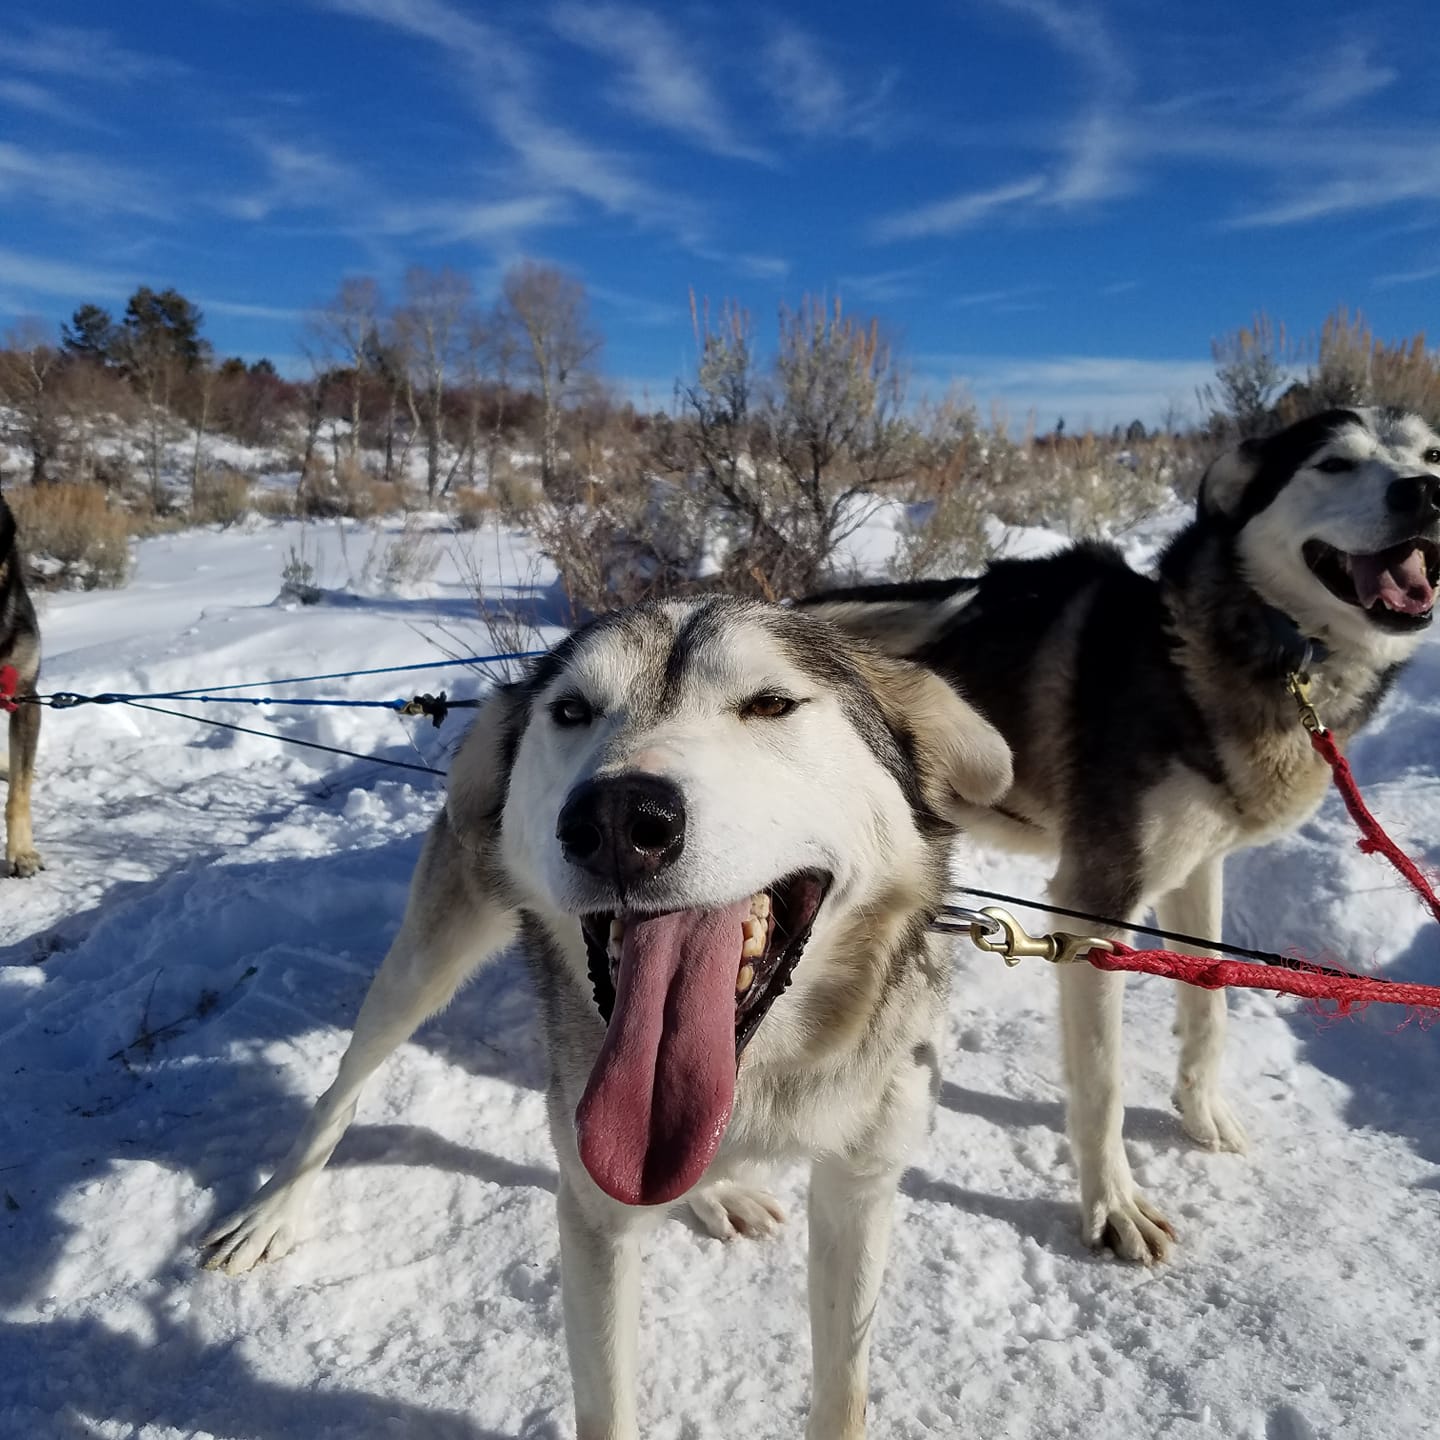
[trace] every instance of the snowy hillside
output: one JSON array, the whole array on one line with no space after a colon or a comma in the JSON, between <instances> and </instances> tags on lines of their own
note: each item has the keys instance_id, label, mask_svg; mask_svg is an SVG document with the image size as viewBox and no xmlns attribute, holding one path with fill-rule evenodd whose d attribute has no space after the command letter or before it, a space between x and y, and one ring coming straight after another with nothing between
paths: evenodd
<instances>
[{"instance_id":1,"label":"snowy hillside","mask_svg":"<svg viewBox=\"0 0 1440 1440\"><path fill-rule=\"evenodd\" d=\"M570 1433L542 1062L525 976L512 958L489 969L378 1075L318 1192L312 1233L287 1260L236 1280L196 1269L192 1240L266 1175L337 1062L362 992L397 923L420 836L439 802L438 780L139 712L94 708L45 715L35 831L49 868L33 881L0 884L0 1439L429 1440L555 1440ZM1440 1396L1440 1033L1381 1008L1338 1022L1260 993L1237 997L1227 1073L1255 1145L1249 1158L1197 1153L1171 1113L1170 989L1156 980L1131 983L1129 1142L1141 1185L1174 1219L1183 1241L1171 1266L1147 1273L1094 1257L1077 1243L1049 975L958 947L946 1074L934 1131L905 1180L872 1365L872 1434L884 1438L1407 1440L1433 1434ZM478 565L488 598L520 605L554 639L549 573L517 535L454 537L435 581L406 596L338 594L313 609L275 604L293 525L146 540L128 590L50 598L44 609L47 689L148 691L390 665L490 647L463 576ZM641 1411L647 1435L789 1440L801 1432L809 1374L802 1174L777 1181L791 1221L774 1241L721 1246L678 1220L658 1233L646 1258ZM1440 938L1381 863L1358 856L1338 802L1297 836L1230 866L1229 936L1440 982ZM1431 644L1351 758L1379 816L1424 858L1440 863L1440 644ZM277 711L223 707L224 719L393 758L438 764L459 732L374 711ZM381 699L425 688L473 694L479 678L456 673L333 682L322 693ZM963 854L956 875L1032 895L1045 878L1035 863ZM322 587L339 587L370 540L356 528L342 557L332 528L316 563ZM858 543L861 559L876 561L890 534L882 522Z\"/></svg>"}]
</instances>

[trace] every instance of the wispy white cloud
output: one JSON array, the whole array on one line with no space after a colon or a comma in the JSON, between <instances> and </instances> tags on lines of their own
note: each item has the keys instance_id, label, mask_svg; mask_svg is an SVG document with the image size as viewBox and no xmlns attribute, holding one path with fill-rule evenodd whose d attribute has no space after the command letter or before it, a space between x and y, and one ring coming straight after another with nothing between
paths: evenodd
<instances>
[{"instance_id":1,"label":"wispy white cloud","mask_svg":"<svg viewBox=\"0 0 1440 1440\"><path fill-rule=\"evenodd\" d=\"M216 196L214 202L222 212L250 222L263 221L280 212L338 206L363 193L365 187L358 171L346 161L340 160L313 142L303 143L257 133L249 126L236 126L237 132L259 157L264 171L261 182L252 189Z\"/></svg>"},{"instance_id":2,"label":"wispy white cloud","mask_svg":"<svg viewBox=\"0 0 1440 1440\"><path fill-rule=\"evenodd\" d=\"M884 217L872 223L869 229L870 237L878 243L951 235L975 227L1001 211L1045 194L1049 183L1045 176L1037 174L986 189L969 191Z\"/></svg>"},{"instance_id":3,"label":"wispy white cloud","mask_svg":"<svg viewBox=\"0 0 1440 1440\"><path fill-rule=\"evenodd\" d=\"M606 88L606 96L616 107L717 155L763 163L771 161L766 151L740 139L722 101L705 76L692 62L677 35L657 14L635 6L611 3L598 5L568 0L551 10L551 25L562 38L617 66L618 73Z\"/></svg>"},{"instance_id":4,"label":"wispy white cloud","mask_svg":"<svg viewBox=\"0 0 1440 1440\"><path fill-rule=\"evenodd\" d=\"M304 313L301 309L227 300L201 295L195 302L203 313L242 319L252 319L297 324L303 317Z\"/></svg>"},{"instance_id":5,"label":"wispy white cloud","mask_svg":"<svg viewBox=\"0 0 1440 1440\"><path fill-rule=\"evenodd\" d=\"M569 209L561 196L535 195L490 202L457 199L396 203L382 207L371 229L389 236L415 236L436 244L502 241L565 219Z\"/></svg>"},{"instance_id":6,"label":"wispy white cloud","mask_svg":"<svg viewBox=\"0 0 1440 1440\"><path fill-rule=\"evenodd\" d=\"M135 282L134 276L110 269L79 265L0 247L0 279L9 289L29 295L72 296L98 300L113 300L127 295Z\"/></svg>"},{"instance_id":7,"label":"wispy white cloud","mask_svg":"<svg viewBox=\"0 0 1440 1440\"><path fill-rule=\"evenodd\" d=\"M629 324L646 328L689 326L688 306L685 297L664 301L636 295L627 291L587 280L586 289L591 298L618 313Z\"/></svg>"},{"instance_id":8,"label":"wispy white cloud","mask_svg":"<svg viewBox=\"0 0 1440 1440\"><path fill-rule=\"evenodd\" d=\"M938 385L961 381L985 411L996 410L1014 421L1033 412L1038 423L1047 428L1062 416L1071 432L1089 426L1106 429L1139 418L1147 424L1194 414L1197 389L1213 378L1213 365L1201 360L1072 355L1039 357L1034 359L966 354L917 356L916 373Z\"/></svg>"},{"instance_id":9,"label":"wispy white cloud","mask_svg":"<svg viewBox=\"0 0 1440 1440\"><path fill-rule=\"evenodd\" d=\"M930 266L908 266L884 271L843 275L838 279L836 289L843 300L877 305L890 304L914 298L924 292L933 277Z\"/></svg>"},{"instance_id":10,"label":"wispy white cloud","mask_svg":"<svg viewBox=\"0 0 1440 1440\"><path fill-rule=\"evenodd\" d=\"M554 189L589 201L610 213L621 215L645 227L666 229L693 243L698 232L694 206L645 180L624 156L598 146L545 117L536 99L538 83L528 55L504 33L448 0L312 0L322 8L364 18L439 47L461 81L465 96L513 153L520 170L519 183L532 190Z\"/></svg>"},{"instance_id":11,"label":"wispy white cloud","mask_svg":"<svg viewBox=\"0 0 1440 1440\"><path fill-rule=\"evenodd\" d=\"M1301 78L1295 82L1295 110L1300 115L1329 115L1391 87L1399 76L1396 69L1373 59L1374 44L1367 39L1349 38L1318 59L1301 67Z\"/></svg>"},{"instance_id":12,"label":"wispy white cloud","mask_svg":"<svg viewBox=\"0 0 1440 1440\"><path fill-rule=\"evenodd\" d=\"M1377 288L1388 288L1423 283L1440 278L1440 265L1437 265L1408 271L1394 272L1376 277L1373 283Z\"/></svg>"},{"instance_id":13,"label":"wispy white cloud","mask_svg":"<svg viewBox=\"0 0 1440 1440\"><path fill-rule=\"evenodd\" d=\"M1065 0L985 0L1036 24L1058 50L1073 61L1086 93L1082 113L1065 131L1062 145L1063 161L1046 202L1061 206L1093 202L1127 192L1134 184L1122 112L1134 89L1136 76L1096 5Z\"/></svg>"},{"instance_id":14,"label":"wispy white cloud","mask_svg":"<svg viewBox=\"0 0 1440 1440\"><path fill-rule=\"evenodd\" d=\"M880 243L955 234L1009 212L1022 216L1092 204L1124 194L1136 187L1135 171L1140 152L1123 112L1135 89L1135 75L1096 6L1059 0L981 0L987 6L1008 12L1032 24L1070 61L1083 93L1080 112L1072 121L1048 128L1055 161L1041 170L985 189L966 191L879 219L869 226L870 239Z\"/></svg>"},{"instance_id":15,"label":"wispy white cloud","mask_svg":"<svg viewBox=\"0 0 1440 1440\"><path fill-rule=\"evenodd\" d=\"M0 247L0 282L5 285L12 312L23 308L16 302L38 296L57 297L69 303L94 302L117 303L126 300L142 280L141 272L71 263ZM194 297L202 312L229 317L295 323L303 313L295 309L202 295Z\"/></svg>"},{"instance_id":16,"label":"wispy white cloud","mask_svg":"<svg viewBox=\"0 0 1440 1440\"><path fill-rule=\"evenodd\" d=\"M26 196L63 212L68 217L126 214L164 220L170 214L169 206L160 199L155 184L146 176L102 158L77 153L33 150L0 140L0 197Z\"/></svg>"},{"instance_id":17,"label":"wispy white cloud","mask_svg":"<svg viewBox=\"0 0 1440 1440\"><path fill-rule=\"evenodd\" d=\"M898 77L893 71L884 74L867 94L856 93L823 50L820 40L796 25L787 23L774 30L761 52L760 76L787 128L808 139L837 139L858 138L878 143L892 126L885 105Z\"/></svg>"},{"instance_id":18,"label":"wispy white cloud","mask_svg":"<svg viewBox=\"0 0 1440 1440\"><path fill-rule=\"evenodd\" d=\"M0 106L31 113L66 124L93 129L103 128L89 115L49 89L30 80L0 77Z\"/></svg>"},{"instance_id":19,"label":"wispy white cloud","mask_svg":"<svg viewBox=\"0 0 1440 1440\"><path fill-rule=\"evenodd\" d=\"M179 77L188 73L188 67L172 58L142 54L118 43L106 31L79 27L33 23L0 35L0 63L9 69L105 83L127 84L145 80Z\"/></svg>"},{"instance_id":20,"label":"wispy white cloud","mask_svg":"<svg viewBox=\"0 0 1440 1440\"><path fill-rule=\"evenodd\" d=\"M1019 302L1029 301L1054 287L1041 283L1031 283L1023 285L950 295L945 298L945 308L965 309L976 308L996 309L1012 306Z\"/></svg>"},{"instance_id":21,"label":"wispy white cloud","mask_svg":"<svg viewBox=\"0 0 1440 1440\"><path fill-rule=\"evenodd\" d=\"M701 244L691 246L696 257L744 277L760 280L780 280L786 278L793 268L790 261L784 257L746 252L732 253Z\"/></svg>"},{"instance_id":22,"label":"wispy white cloud","mask_svg":"<svg viewBox=\"0 0 1440 1440\"><path fill-rule=\"evenodd\" d=\"M1344 215L1366 213L1405 203L1433 205L1440 200L1440 128L1399 132L1348 127L1318 133L1313 126L1280 126L1263 135L1220 132L1203 133L1187 138L1185 151L1202 153L1242 168L1256 168L1274 180L1275 196L1222 222L1230 229L1279 228Z\"/></svg>"},{"instance_id":23,"label":"wispy white cloud","mask_svg":"<svg viewBox=\"0 0 1440 1440\"><path fill-rule=\"evenodd\" d=\"M474 12L445 0L313 0L321 8L374 21L438 45L463 61L476 77L495 83L514 85L527 82L532 71L527 57L503 32L475 17Z\"/></svg>"},{"instance_id":24,"label":"wispy white cloud","mask_svg":"<svg viewBox=\"0 0 1440 1440\"><path fill-rule=\"evenodd\" d=\"M540 186L548 185L590 201L607 212L626 217L648 227L668 229L694 241L700 223L694 206L680 197L671 196L636 173L624 159L581 138L564 127L546 121L520 96L495 96L488 103L495 128L516 153L527 181Z\"/></svg>"}]
</instances>

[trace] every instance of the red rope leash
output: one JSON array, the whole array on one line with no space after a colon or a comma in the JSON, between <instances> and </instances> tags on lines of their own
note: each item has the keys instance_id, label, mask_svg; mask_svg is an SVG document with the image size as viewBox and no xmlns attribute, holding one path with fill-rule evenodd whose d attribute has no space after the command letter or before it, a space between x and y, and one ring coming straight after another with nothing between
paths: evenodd
<instances>
[{"instance_id":1,"label":"red rope leash","mask_svg":"<svg viewBox=\"0 0 1440 1440\"><path fill-rule=\"evenodd\" d=\"M1092 948L1086 958L1100 970L1156 975L1206 989L1237 987L1268 990L1303 998L1334 1001L1340 1014L1349 1014L1353 1006L1374 1002L1390 1003L1428 1010L1440 1010L1440 987L1391 981L1364 976L1342 976L1229 960L1193 956L1165 950L1137 951L1111 940L1112 952Z\"/></svg>"},{"instance_id":2,"label":"red rope leash","mask_svg":"<svg viewBox=\"0 0 1440 1440\"><path fill-rule=\"evenodd\" d=\"M1311 732L1312 746L1331 768L1335 785L1362 835L1357 844L1362 853L1382 855L1407 881L1427 906L1435 920L1440 924L1440 899L1414 862L1395 844L1366 806L1347 760L1340 752L1329 730L1318 729Z\"/></svg>"},{"instance_id":3,"label":"red rope leash","mask_svg":"<svg viewBox=\"0 0 1440 1440\"><path fill-rule=\"evenodd\" d=\"M16 667L8 664L0 666L0 711L14 712L19 708L14 700L19 684L19 675Z\"/></svg>"}]
</instances>

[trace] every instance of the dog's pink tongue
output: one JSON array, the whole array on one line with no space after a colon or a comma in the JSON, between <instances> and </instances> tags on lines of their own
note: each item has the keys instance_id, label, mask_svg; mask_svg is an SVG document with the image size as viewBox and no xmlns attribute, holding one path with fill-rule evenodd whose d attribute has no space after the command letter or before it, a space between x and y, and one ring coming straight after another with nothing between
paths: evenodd
<instances>
[{"instance_id":1,"label":"dog's pink tongue","mask_svg":"<svg viewBox=\"0 0 1440 1440\"><path fill-rule=\"evenodd\" d=\"M1408 614L1423 614L1435 604L1436 592L1428 577L1425 555L1419 547L1405 551L1398 547L1373 555L1352 555L1351 572L1357 595L1362 605L1368 609L1378 600L1391 610Z\"/></svg>"},{"instance_id":2,"label":"dog's pink tongue","mask_svg":"<svg viewBox=\"0 0 1440 1440\"><path fill-rule=\"evenodd\" d=\"M598 1186L612 1197L626 1204L661 1204L679 1197L696 1183L717 1152L730 1118L736 1077L735 1028L735 985L749 900L719 910L679 912L627 921L614 1008L603 1045L576 1114L579 1157Z\"/></svg>"}]
</instances>

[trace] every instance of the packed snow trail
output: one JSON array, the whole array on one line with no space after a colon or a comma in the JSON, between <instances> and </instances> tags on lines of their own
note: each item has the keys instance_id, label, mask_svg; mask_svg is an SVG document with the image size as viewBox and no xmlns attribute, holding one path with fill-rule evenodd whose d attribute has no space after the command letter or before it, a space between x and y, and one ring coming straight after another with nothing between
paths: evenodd
<instances>
[{"instance_id":1,"label":"packed snow trail","mask_svg":"<svg viewBox=\"0 0 1440 1440\"><path fill-rule=\"evenodd\" d=\"M46 714L35 828L49 868L32 882L0 881L0 1439L378 1440L382 1437L555 1440L570 1433L542 1056L525 974L512 955L491 966L377 1075L317 1192L310 1233L286 1260L236 1280L197 1269L193 1240L267 1174L336 1065L364 988L398 923L410 870L440 794L438 781L115 708ZM1171 1112L1170 986L1144 979L1129 986L1127 1135L1139 1182L1176 1224L1182 1241L1172 1265L1145 1272L1092 1256L1078 1244L1049 974L1030 962L1013 971L960 943L936 1126L904 1182L872 1361L872 1433L878 1437L1317 1440L1415 1440L1433 1433L1440 1384L1440 1035L1383 1006L1338 1023L1260 992L1235 996L1227 1076L1255 1146L1249 1157L1198 1153ZM454 562L419 596L340 595L310 610L273 604L293 526L147 540L127 591L52 598L44 610L47 687L79 690L175 688L435 657L490 644ZM809 1370L802 1173L776 1182L791 1220L775 1241L719 1245L677 1219L646 1247L640 1410L647 1435L790 1440L803 1429ZM1388 868L1355 852L1350 824L1334 799L1295 837L1229 864L1228 936L1415 981L1440 982L1440 936ZM1393 834L1432 867L1440 858L1440 645L1429 644L1352 758L1369 802ZM253 713L232 717L361 751L438 762L462 730L365 711ZM491 599L528 607L543 639L557 636L549 575L519 537L455 539L475 548ZM1026 895L1044 886L1038 864L961 852L956 875ZM474 693L481 678L456 676L451 693ZM389 694L356 680L333 693Z\"/></svg>"}]
</instances>

